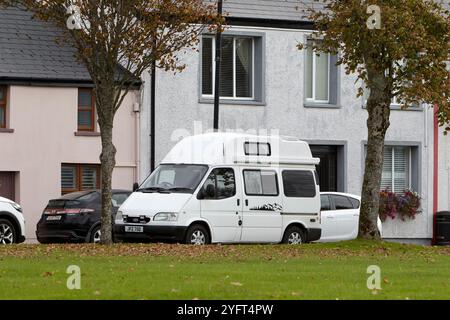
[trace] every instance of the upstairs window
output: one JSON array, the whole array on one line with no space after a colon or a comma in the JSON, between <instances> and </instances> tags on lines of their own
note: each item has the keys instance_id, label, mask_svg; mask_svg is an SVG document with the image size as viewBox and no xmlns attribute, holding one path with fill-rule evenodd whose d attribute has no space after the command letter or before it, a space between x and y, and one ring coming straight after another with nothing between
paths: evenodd
<instances>
[{"instance_id":1,"label":"upstairs window","mask_svg":"<svg viewBox=\"0 0 450 320\"><path fill-rule=\"evenodd\" d=\"M330 54L326 53L318 52L314 51L310 44L307 49L306 74L306 96L307 100L318 102L329 103L329 86L330 80L329 74L330 58Z\"/></svg>"},{"instance_id":2,"label":"upstairs window","mask_svg":"<svg viewBox=\"0 0 450 320\"><path fill-rule=\"evenodd\" d=\"M241 103L262 102L264 89L263 82L263 36L247 35L229 35L223 34L222 41L220 71L220 99L227 101L239 100ZM214 36L203 36L201 44L201 98L205 100L213 100L215 91L216 51L216 40Z\"/></svg>"},{"instance_id":3,"label":"upstairs window","mask_svg":"<svg viewBox=\"0 0 450 320\"><path fill-rule=\"evenodd\" d=\"M7 103L7 87L5 86L0 86L0 128L6 128L6 124L7 120L6 121Z\"/></svg>"},{"instance_id":4,"label":"upstairs window","mask_svg":"<svg viewBox=\"0 0 450 320\"><path fill-rule=\"evenodd\" d=\"M93 89L83 89L78 89L78 131L95 131L95 102L93 93Z\"/></svg>"},{"instance_id":5,"label":"upstairs window","mask_svg":"<svg viewBox=\"0 0 450 320\"><path fill-rule=\"evenodd\" d=\"M222 59L220 67L221 76L220 83L220 94L221 98L232 98L253 99L254 67L253 59L254 53L254 40L252 37L222 36ZM205 97L214 95L215 79L215 70L216 66L215 57L215 38L211 37L204 37L202 47L202 93Z\"/></svg>"},{"instance_id":6,"label":"upstairs window","mask_svg":"<svg viewBox=\"0 0 450 320\"><path fill-rule=\"evenodd\" d=\"M313 40L308 40L307 42L305 68L305 92L306 104L312 104L337 105L338 101L338 79L337 56L327 53L318 51L313 49Z\"/></svg>"}]
</instances>

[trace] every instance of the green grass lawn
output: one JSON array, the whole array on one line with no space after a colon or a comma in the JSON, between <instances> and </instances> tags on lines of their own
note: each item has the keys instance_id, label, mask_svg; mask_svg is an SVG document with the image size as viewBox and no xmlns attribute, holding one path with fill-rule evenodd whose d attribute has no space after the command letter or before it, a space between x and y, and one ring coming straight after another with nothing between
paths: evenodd
<instances>
[{"instance_id":1,"label":"green grass lawn","mask_svg":"<svg viewBox=\"0 0 450 320\"><path fill-rule=\"evenodd\" d=\"M162 244L144 245L115 245L110 248L92 245L21 245L12 247L0 246L0 299L450 299L450 248L438 248L396 244L381 242L354 241L335 244L313 244L297 246L270 245L213 246L201 247ZM381 269L381 291L372 291L367 288L367 268L371 265L378 265ZM68 265L78 265L81 269L81 290L68 290L66 286L68 276L66 272Z\"/></svg>"}]
</instances>

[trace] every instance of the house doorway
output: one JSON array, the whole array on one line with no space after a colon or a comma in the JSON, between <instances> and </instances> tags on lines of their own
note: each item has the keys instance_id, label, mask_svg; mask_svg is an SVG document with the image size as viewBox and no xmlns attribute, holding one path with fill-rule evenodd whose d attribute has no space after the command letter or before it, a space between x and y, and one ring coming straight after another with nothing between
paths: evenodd
<instances>
[{"instance_id":1,"label":"house doorway","mask_svg":"<svg viewBox=\"0 0 450 320\"><path fill-rule=\"evenodd\" d=\"M330 192L346 192L345 171L345 145L310 145L313 156L320 159L320 163L317 167L317 172L319 177L320 189L321 191Z\"/></svg>"},{"instance_id":2,"label":"house doorway","mask_svg":"<svg viewBox=\"0 0 450 320\"><path fill-rule=\"evenodd\" d=\"M13 172L0 172L0 196L14 201L15 199L15 173Z\"/></svg>"},{"instance_id":3,"label":"house doorway","mask_svg":"<svg viewBox=\"0 0 450 320\"><path fill-rule=\"evenodd\" d=\"M311 146L313 157L320 158L320 163L317 167L317 171L319 178L321 191L337 192L337 146Z\"/></svg>"}]
</instances>

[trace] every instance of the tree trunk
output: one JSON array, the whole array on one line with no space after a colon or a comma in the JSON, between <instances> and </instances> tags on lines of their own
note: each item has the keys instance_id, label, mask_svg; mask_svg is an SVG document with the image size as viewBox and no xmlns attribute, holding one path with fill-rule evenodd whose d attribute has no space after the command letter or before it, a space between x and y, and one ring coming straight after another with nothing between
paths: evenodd
<instances>
[{"instance_id":1,"label":"tree trunk","mask_svg":"<svg viewBox=\"0 0 450 320\"><path fill-rule=\"evenodd\" d=\"M367 239L380 239L380 236L377 225L377 219L379 215L379 203L384 151L385 136L390 124L389 120L390 114L390 103L391 99L389 93L386 89L386 80L382 71L377 74L372 72L372 84L370 95L367 102L368 120L367 119L368 135L367 152L365 162L365 170L362 191L362 197L360 214L359 237Z\"/></svg>"},{"instance_id":2,"label":"tree trunk","mask_svg":"<svg viewBox=\"0 0 450 320\"><path fill-rule=\"evenodd\" d=\"M102 106L98 106L100 133L101 133L102 151L100 156L101 166L101 181L102 201L101 224L101 244L108 245L113 244L112 228L113 224L112 209L112 174L116 163L115 161L116 149L113 143L113 121L114 119L113 104L110 92L114 91L107 89L105 96L98 92L96 93L100 96L98 100Z\"/></svg>"}]
</instances>

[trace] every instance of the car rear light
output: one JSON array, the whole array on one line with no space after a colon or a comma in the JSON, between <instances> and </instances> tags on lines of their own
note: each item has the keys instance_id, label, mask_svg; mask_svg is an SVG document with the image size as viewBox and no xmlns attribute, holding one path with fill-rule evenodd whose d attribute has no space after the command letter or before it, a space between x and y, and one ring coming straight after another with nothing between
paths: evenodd
<instances>
[{"instance_id":1,"label":"car rear light","mask_svg":"<svg viewBox=\"0 0 450 320\"><path fill-rule=\"evenodd\" d=\"M96 210L90 209L48 209L44 211L44 214L48 215L52 215L71 214L77 214L92 213Z\"/></svg>"}]
</instances>

